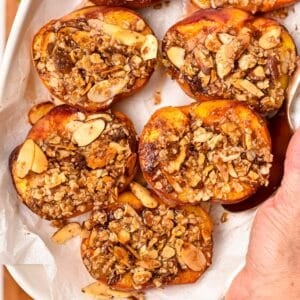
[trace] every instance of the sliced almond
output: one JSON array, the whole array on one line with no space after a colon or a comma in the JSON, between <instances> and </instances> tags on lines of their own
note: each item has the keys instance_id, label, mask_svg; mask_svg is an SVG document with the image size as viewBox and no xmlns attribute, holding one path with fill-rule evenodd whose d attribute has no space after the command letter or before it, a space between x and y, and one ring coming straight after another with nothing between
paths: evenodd
<instances>
[{"instance_id":1,"label":"sliced almond","mask_svg":"<svg viewBox=\"0 0 300 300\"><path fill-rule=\"evenodd\" d=\"M34 157L31 169L34 172L39 174L47 170L48 166L48 161L46 156L40 147L35 143L34 144Z\"/></svg>"},{"instance_id":2,"label":"sliced almond","mask_svg":"<svg viewBox=\"0 0 300 300\"><path fill-rule=\"evenodd\" d=\"M71 132L74 132L75 131L83 125L84 125L84 123L80 121L74 120L71 121L66 124L66 128Z\"/></svg>"},{"instance_id":3,"label":"sliced almond","mask_svg":"<svg viewBox=\"0 0 300 300\"><path fill-rule=\"evenodd\" d=\"M259 46L264 49L267 50L271 49L279 45L280 41L281 31L282 31L281 27L277 26L270 26L266 31L261 37L259 40Z\"/></svg>"},{"instance_id":4,"label":"sliced almond","mask_svg":"<svg viewBox=\"0 0 300 300\"><path fill-rule=\"evenodd\" d=\"M224 44L228 44L232 42L235 38L234 36L227 33L219 33L219 35L218 36L220 41Z\"/></svg>"},{"instance_id":5,"label":"sliced almond","mask_svg":"<svg viewBox=\"0 0 300 300\"><path fill-rule=\"evenodd\" d=\"M145 40L141 48L141 56L145 61L147 60L154 59L157 57L158 43L158 42L155 36L150 34L148 35L146 35Z\"/></svg>"},{"instance_id":6,"label":"sliced almond","mask_svg":"<svg viewBox=\"0 0 300 300\"><path fill-rule=\"evenodd\" d=\"M245 90L254 96L260 98L264 96L264 93L257 87L251 82L245 79L238 79L234 84L237 88L241 88L241 89Z\"/></svg>"},{"instance_id":7,"label":"sliced almond","mask_svg":"<svg viewBox=\"0 0 300 300\"><path fill-rule=\"evenodd\" d=\"M149 258L146 258L142 260L138 262L137 261L137 265L141 266L142 268L150 270L154 270L160 267L161 266L161 262L158 260L153 259Z\"/></svg>"},{"instance_id":8,"label":"sliced almond","mask_svg":"<svg viewBox=\"0 0 300 300\"><path fill-rule=\"evenodd\" d=\"M242 56L241 57L239 60L239 66L241 70L247 70L254 67L257 63L257 61L255 57L251 54L246 54Z\"/></svg>"},{"instance_id":9,"label":"sliced almond","mask_svg":"<svg viewBox=\"0 0 300 300\"><path fill-rule=\"evenodd\" d=\"M54 233L51 238L53 242L57 243L58 244L63 244L72 238L81 234L82 230L80 224L75 222L71 222L73 223L69 223Z\"/></svg>"},{"instance_id":10,"label":"sliced almond","mask_svg":"<svg viewBox=\"0 0 300 300\"><path fill-rule=\"evenodd\" d=\"M103 32L109 35L120 43L127 46L131 46L144 43L145 39L145 37L143 34L133 31L125 29L113 24L109 24L104 22L102 24L102 28Z\"/></svg>"},{"instance_id":11,"label":"sliced almond","mask_svg":"<svg viewBox=\"0 0 300 300\"><path fill-rule=\"evenodd\" d=\"M107 104L111 103L113 99L113 97L121 93L126 86L128 82L128 78L122 78L124 79L106 80L102 81L94 85L89 91L87 95L88 99L94 102L99 103L103 103L107 102Z\"/></svg>"},{"instance_id":12,"label":"sliced almond","mask_svg":"<svg viewBox=\"0 0 300 300\"><path fill-rule=\"evenodd\" d=\"M167 50L167 55L170 60L176 67L180 69L185 63L185 49L178 47L171 47L171 48Z\"/></svg>"},{"instance_id":13,"label":"sliced almond","mask_svg":"<svg viewBox=\"0 0 300 300\"><path fill-rule=\"evenodd\" d=\"M79 147L86 146L93 142L95 140L101 135L105 128L105 122L101 119L96 119L83 124L83 125L73 132L73 140L77 143Z\"/></svg>"},{"instance_id":14,"label":"sliced almond","mask_svg":"<svg viewBox=\"0 0 300 300\"><path fill-rule=\"evenodd\" d=\"M31 108L31 109L28 114L28 118L31 125L33 125L40 119L45 115L53 108L56 106L53 103L49 102L43 102L45 103L41 103Z\"/></svg>"},{"instance_id":15,"label":"sliced almond","mask_svg":"<svg viewBox=\"0 0 300 300\"><path fill-rule=\"evenodd\" d=\"M35 144L32 139L27 139L23 144L20 149L18 155L16 163L16 174L19 178L23 178L28 174L31 169L33 162L34 158Z\"/></svg>"},{"instance_id":16,"label":"sliced almond","mask_svg":"<svg viewBox=\"0 0 300 300\"><path fill-rule=\"evenodd\" d=\"M112 37L118 41L120 43L124 45L129 46L141 45L143 44L145 40L145 36L144 35L137 32L132 31L128 30L123 30L119 31L115 34Z\"/></svg>"},{"instance_id":17,"label":"sliced almond","mask_svg":"<svg viewBox=\"0 0 300 300\"><path fill-rule=\"evenodd\" d=\"M235 43L231 43L229 44L223 44L217 52L216 54L216 58L217 72L218 76L222 79L229 74L232 70L234 66L234 61L236 54L236 50Z\"/></svg>"},{"instance_id":18,"label":"sliced almond","mask_svg":"<svg viewBox=\"0 0 300 300\"><path fill-rule=\"evenodd\" d=\"M158 204L157 200L153 197L151 195L149 191L141 185L136 182L132 182L130 185L131 190L134 195L140 200L143 205L144 206L148 208L155 208L159 205Z\"/></svg>"},{"instance_id":19,"label":"sliced almond","mask_svg":"<svg viewBox=\"0 0 300 300\"><path fill-rule=\"evenodd\" d=\"M113 297L124 298L129 298L131 297L136 298L142 300L141 296L143 295L142 293L134 292L126 292L114 290L110 288L105 284L98 281L87 286L82 289L82 292L94 297L103 296Z\"/></svg>"},{"instance_id":20,"label":"sliced almond","mask_svg":"<svg viewBox=\"0 0 300 300\"><path fill-rule=\"evenodd\" d=\"M185 243L182 247L181 249L180 256L183 263L187 265L187 267L194 271L195 271L199 272L204 270L207 264L206 258L201 250L193 245L189 243Z\"/></svg>"},{"instance_id":21,"label":"sliced almond","mask_svg":"<svg viewBox=\"0 0 300 300\"><path fill-rule=\"evenodd\" d=\"M87 116L86 121L88 121L96 119L102 119L108 122L112 121L112 119L111 115L104 113L98 113L100 114L95 114L89 115Z\"/></svg>"}]
</instances>

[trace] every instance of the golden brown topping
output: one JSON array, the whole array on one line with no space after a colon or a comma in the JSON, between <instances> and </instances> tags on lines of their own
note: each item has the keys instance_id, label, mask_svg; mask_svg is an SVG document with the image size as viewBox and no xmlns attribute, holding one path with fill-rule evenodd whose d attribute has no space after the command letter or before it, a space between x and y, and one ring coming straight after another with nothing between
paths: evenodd
<instances>
[{"instance_id":1,"label":"golden brown topping","mask_svg":"<svg viewBox=\"0 0 300 300\"><path fill-rule=\"evenodd\" d=\"M147 7L156 4L160 4L158 3L162 1L160 0L92 0L90 1L96 4L96 5L103 6L123 6L133 8L138 8ZM141 25L137 22L136 27L139 28L140 28Z\"/></svg>"},{"instance_id":2,"label":"golden brown topping","mask_svg":"<svg viewBox=\"0 0 300 300\"><path fill-rule=\"evenodd\" d=\"M134 176L136 163L136 134L132 125L128 118L122 114L108 112L96 114L90 114L81 112L76 109L66 105L62 105L53 109L33 126L24 144L15 150L11 156L10 165L13 178L16 188L25 204L38 215L47 219L60 219L69 218L75 215L81 214L91 209L93 205L105 205L113 203L117 198L119 191L124 190Z\"/></svg>"},{"instance_id":3,"label":"golden brown topping","mask_svg":"<svg viewBox=\"0 0 300 300\"><path fill-rule=\"evenodd\" d=\"M177 80L187 94L199 101L219 99L235 99L245 103L264 115L272 115L279 110L284 100L285 92L289 78L295 70L296 54L295 45L287 30L274 20L263 18L254 18L244 11L231 8L225 8L220 10L214 10L200 11L171 27L164 37L162 48L164 63L172 77Z\"/></svg>"},{"instance_id":4,"label":"golden brown topping","mask_svg":"<svg viewBox=\"0 0 300 300\"><path fill-rule=\"evenodd\" d=\"M192 2L202 9L212 8L227 7L234 7L249 11L250 12L254 13L259 12L265 12L278 9L292 4L298 2L295 0L192 0Z\"/></svg>"},{"instance_id":5,"label":"golden brown topping","mask_svg":"<svg viewBox=\"0 0 300 300\"><path fill-rule=\"evenodd\" d=\"M141 136L139 148L141 168L148 183L165 201L173 203L193 203L210 200L216 200L227 203L240 201L252 195L259 186L268 185L268 181L272 160L270 137L265 122L247 107L235 101L225 100L215 100L180 108L164 108L157 111L146 125Z\"/></svg>"},{"instance_id":6,"label":"golden brown topping","mask_svg":"<svg viewBox=\"0 0 300 300\"><path fill-rule=\"evenodd\" d=\"M89 111L95 111L106 108L115 101L133 93L144 85L150 77L155 67L157 55L158 43L149 26L134 12L123 8L86 7L60 19L46 24L36 35L33 42L33 61L40 77L52 94L64 102L83 108Z\"/></svg>"},{"instance_id":7,"label":"golden brown topping","mask_svg":"<svg viewBox=\"0 0 300 300\"><path fill-rule=\"evenodd\" d=\"M131 202L131 198L126 192L126 197L119 198L119 206L99 213L106 216L95 223L89 237L82 242L81 250L83 261L88 270L93 277L104 282L117 289L121 286L123 290L142 289L147 287L171 284L173 280L183 283L195 281L204 272L211 262L212 240L211 241L212 226L209 217L200 207L186 206L178 208L171 208L161 204L154 208L140 208L136 210L128 204L122 204L122 202ZM121 243L117 237L122 229L122 236L130 235L130 239L126 239L126 244ZM206 232L205 240L201 232Z\"/></svg>"}]
</instances>

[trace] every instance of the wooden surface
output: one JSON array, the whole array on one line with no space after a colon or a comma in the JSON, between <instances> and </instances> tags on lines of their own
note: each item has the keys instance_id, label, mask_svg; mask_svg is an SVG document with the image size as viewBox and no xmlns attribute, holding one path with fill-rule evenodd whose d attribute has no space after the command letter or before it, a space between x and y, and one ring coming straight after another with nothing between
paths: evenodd
<instances>
[{"instance_id":1,"label":"wooden surface","mask_svg":"<svg viewBox=\"0 0 300 300\"><path fill-rule=\"evenodd\" d=\"M5 267L3 272L4 276L3 280L4 280L3 284L4 288L4 300L29 300L31 299L18 285L14 280L9 273ZM8 37L9 33L11 27L17 10L18 4L18 0L7 0L6 11L6 23L7 33L6 37Z\"/></svg>"},{"instance_id":2,"label":"wooden surface","mask_svg":"<svg viewBox=\"0 0 300 300\"><path fill-rule=\"evenodd\" d=\"M6 35L8 38L9 32L11 27L18 7L18 0L6 0L6 21L7 35Z\"/></svg>"},{"instance_id":3,"label":"wooden surface","mask_svg":"<svg viewBox=\"0 0 300 300\"><path fill-rule=\"evenodd\" d=\"M29 297L18 285L14 280L9 273L5 267L4 270L4 300L29 300L33 299Z\"/></svg>"}]
</instances>

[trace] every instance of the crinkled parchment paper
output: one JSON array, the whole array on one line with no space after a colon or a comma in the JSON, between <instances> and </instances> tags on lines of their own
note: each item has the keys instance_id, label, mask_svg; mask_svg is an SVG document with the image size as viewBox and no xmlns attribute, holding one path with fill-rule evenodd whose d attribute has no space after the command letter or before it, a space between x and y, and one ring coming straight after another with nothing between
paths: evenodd
<instances>
[{"instance_id":1,"label":"crinkled parchment paper","mask_svg":"<svg viewBox=\"0 0 300 300\"><path fill-rule=\"evenodd\" d=\"M25 21L19 37L15 39L15 47L10 67L6 74L1 73L2 89L0 83L0 128L1 144L0 157L1 161L0 170L0 189L1 193L0 210L0 263L7 264L42 264L45 276L30 280L38 285L49 286L44 292L42 300L89 299L81 293L81 288L94 281L86 271L80 259L79 238L69 241L66 245L60 246L51 242L50 238L55 229L47 222L42 220L29 211L18 199L12 184L8 168L8 158L13 148L23 141L30 127L27 121L27 113L30 107L39 102L49 99L49 95L38 79L31 63L30 55L31 43L34 33L44 24L51 19L59 17L77 8L82 0L23 0L30 2ZM224 209L217 205L213 210L213 218L215 223L213 264L197 284L152 290L147 293L148 299L159 300L171 299L176 300L188 299L215 300L222 299L231 280L243 265L251 226L255 210L234 214L230 213L228 221L223 224L219 221ZM114 109L123 111L132 119L139 133L150 115L161 106L189 104L192 100L183 93L176 84L167 77L162 69L158 69L147 86L138 94L116 105ZM160 39L168 28L185 15L185 3L179 0L172 0L169 5L165 5L160 9L141 9L142 13ZM290 13L285 23L300 46L300 36L296 29L297 19L299 25L300 9L299 4ZM160 90L162 101L159 105L154 105L153 98L155 90ZM30 289L35 290L34 284ZM296 109L300 112L299 105Z\"/></svg>"}]
</instances>

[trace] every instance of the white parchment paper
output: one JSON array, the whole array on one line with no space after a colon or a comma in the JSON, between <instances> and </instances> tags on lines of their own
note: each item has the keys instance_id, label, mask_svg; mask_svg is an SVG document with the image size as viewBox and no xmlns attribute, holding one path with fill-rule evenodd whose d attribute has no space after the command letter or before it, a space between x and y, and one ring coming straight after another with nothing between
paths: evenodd
<instances>
[{"instance_id":1,"label":"white parchment paper","mask_svg":"<svg viewBox=\"0 0 300 300\"><path fill-rule=\"evenodd\" d=\"M31 43L34 33L44 24L51 19L60 17L76 8L81 4L81 0L23 0L20 8L25 10L22 17L24 21L16 37L12 38L7 59L11 56L9 68L1 68L0 85L0 135L1 139L0 162L0 264L27 264L44 265L39 272L32 271L32 277L27 280L28 284L24 288L31 291L35 298L44 300L51 299L59 300L72 299L90 299L81 293L81 288L94 281L89 275L82 264L80 256L80 239L76 238L65 245L59 246L51 242L50 238L55 229L51 227L47 221L42 220L29 211L18 199L12 184L8 168L8 158L12 150L23 141L30 127L27 121L27 112L32 105L49 99L49 95L38 78L31 63L30 55ZM147 293L149 300L164 300L168 299L179 300L185 299L192 300L217 300L222 299L232 279L243 265L251 226L255 210L234 214L230 213L228 221L221 225L220 220L223 210L221 206L215 206L212 213L215 225L214 240L214 253L212 266L196 284L154 290ZM162 69L158 69L148 84L142 92L116 105L113 109L125 112L133 121L139 133L151 114L160 107L171 105L184 105L193 101L181 91L177 84L167 77ZM144 9L140 11L160 39L169 27L185 15L185 3L179 0L172 0L169 5L165 5L160 9ZM297 24L300 29L300 4L297 4L284 22L295 39L299 49L300 43L300 35L297 29ZM153 95L156 90L160 90L162 101L160 105L153 105ZM296 104L294 116L300 125L300 106Z\"/></svg>"}]
</instances>

